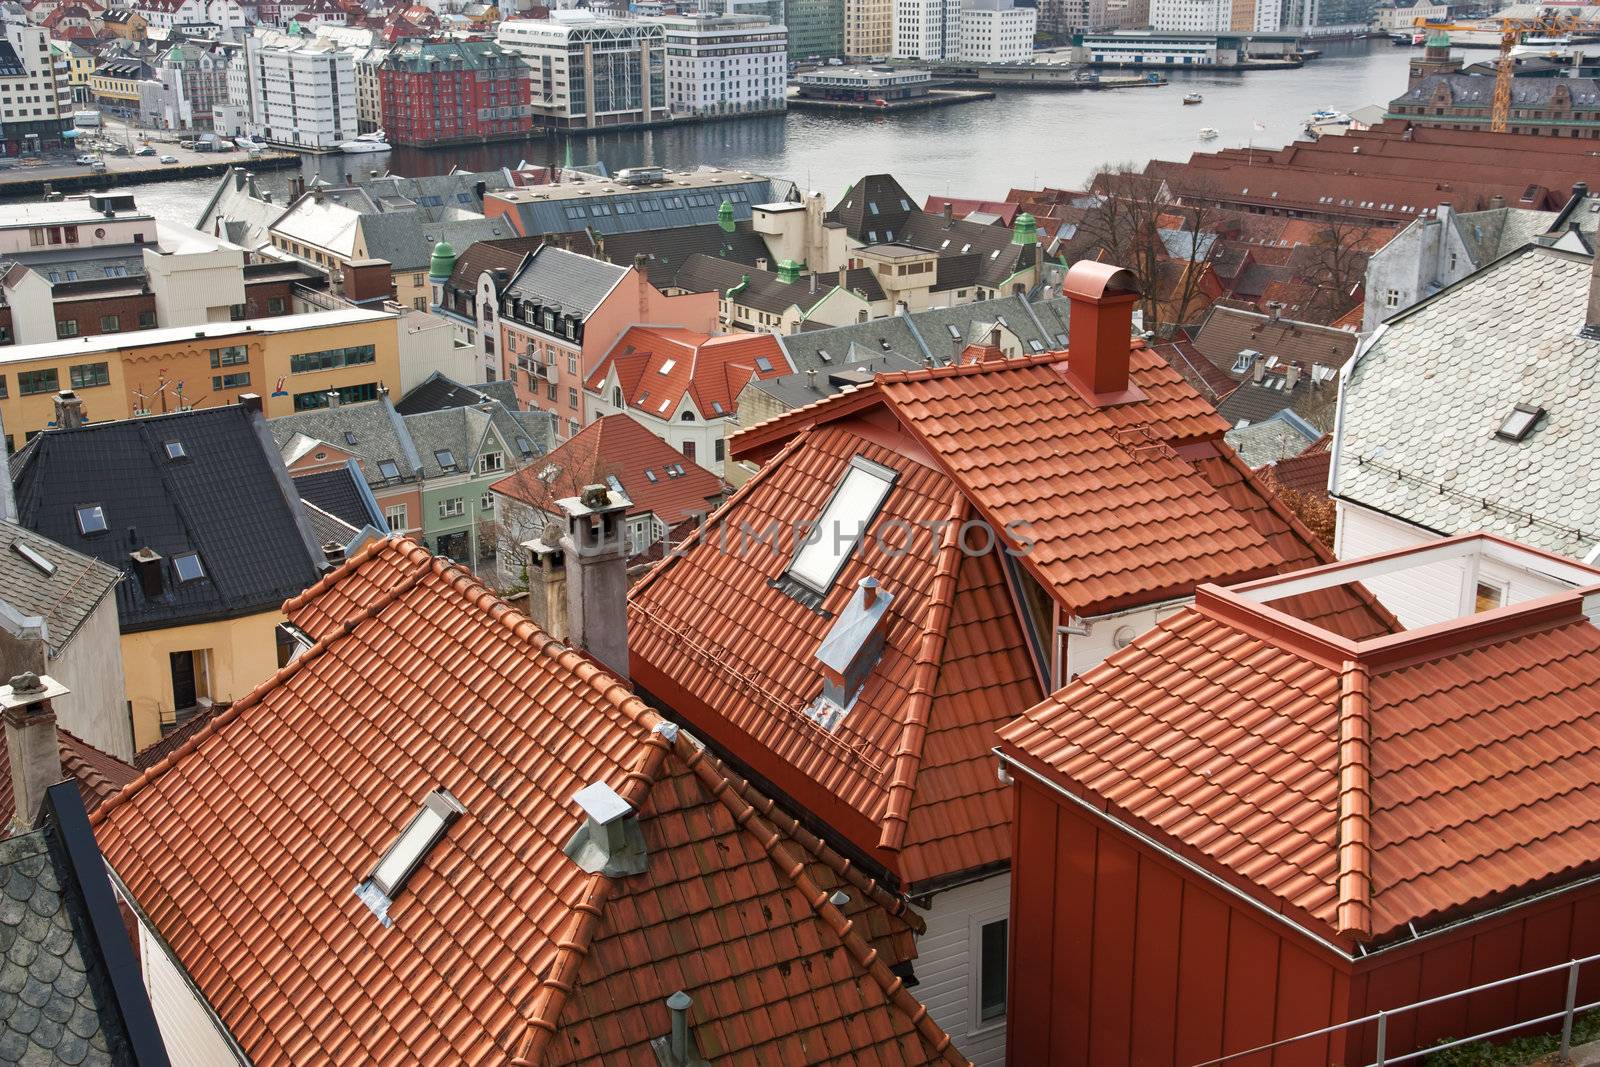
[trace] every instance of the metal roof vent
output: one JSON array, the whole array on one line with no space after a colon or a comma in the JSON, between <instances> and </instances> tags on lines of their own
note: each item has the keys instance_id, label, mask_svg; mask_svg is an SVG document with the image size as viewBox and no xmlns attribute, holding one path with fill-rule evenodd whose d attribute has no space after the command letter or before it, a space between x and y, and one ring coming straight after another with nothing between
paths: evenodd
<instances>
[{"instance_id":1,"label":"metal roof vent","mask_svg":"<svg viewBox=\"0 0 1600 1067\"><path fill-rule=\"evenodd\" d=\"M643 873L647 869L648 859L641 829L632 807L606 783L596 782L579 790L572 798L583 810L587 818L574 834L563 851L587 873L601 873L613 877Z\"/></svg>"},{"instance_id":2,"label":"metal roof vent","mask_svg":"<svg viewBox=\"0 0 1600 1067\"><path fill-rule=\"evenodd\" d=\"M671 1018L671 1031L668 1037L651 1039L651 1046L660 1067L708 1067L708 1062L700 1057L689 1019L689 1012L693 1005L693 998L682 990L678 990L665 999Z\"/></svg>"}]
</instances>

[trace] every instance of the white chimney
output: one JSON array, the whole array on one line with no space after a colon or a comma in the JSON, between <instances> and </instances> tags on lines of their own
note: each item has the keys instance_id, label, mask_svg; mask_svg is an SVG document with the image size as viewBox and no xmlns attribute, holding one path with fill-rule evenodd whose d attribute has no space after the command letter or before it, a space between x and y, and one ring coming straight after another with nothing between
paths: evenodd
<instances>
[{"instance_id":1,"label":"white chimney","mask_svg":"<svg viewBox=\"0 0 1600 1067\"><path fill-rule=\"evenodd\" d=\"M3 716L14 802L13 830L21 832L32 828L45 798L46 791L65 777L62 767L53 700L68 693L68 689L48 676L25 672L12 678L9 684L0 687L0 712Z\"/></svg>"}]
</instances>

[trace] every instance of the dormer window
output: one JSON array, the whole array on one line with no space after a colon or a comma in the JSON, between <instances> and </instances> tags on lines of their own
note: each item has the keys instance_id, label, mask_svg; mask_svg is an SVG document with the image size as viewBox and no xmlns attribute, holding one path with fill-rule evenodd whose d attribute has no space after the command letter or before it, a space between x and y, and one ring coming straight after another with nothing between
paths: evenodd
<instances>
[{"instance_id":1,"label":"dormer window","mask_svg":"<svg viewBox=\"0 0 1600 1067\"><path fill-rule=\"evenodd\" d=\"M385 924L390 925L386 910L453 822L465 813L465 809L448 791L441 788L426 795L420 809L380 859L365 881L357 887L357 894Z\"/></svg>"},{"instance_id":2,"label":"dormer window","mask_svg":"<svg viewBox=\"0 0 1600 1067\"><path fill-rule=\"evenodd\" d=\"M443 471L452 472L458 469L452 451L448 449L434 450L434 456L438 464Z\"/></svg>"},{"instance_id":3,"label":"dormer window","mask_svg":"<svg viewBox=\"0 0 1600 1067\"><path fill-rule=\"evenodd\" d=\"M1528 405L1518 404L1507 414L1495 432L1495 436L1507 441L1521 442L1529 435L1538 421L1545 413L1543 408Z\"/></svg>"},{"instance_id":4,"label":"dormer window","mask_svg":"<svg viewBox=\"0 0 1600 1067\"><path fill-rule=\"evenodd\" d=\"M504 462L502 452L485 452L480 459L480 473L495 473L504 470Z\"/></svg>"},{"instance_id":5,"label":"dormer window","mask_svg":"<svg viewBox=\"0 0 1600 1067\"><path fill-rule=\"evenodd\" d=\"M826 594L859 540L875 517L897 476L897 472L859 456L851 458L840 483L828 501L811 535L799 549L786 574L817 594Z\"/></svg>"}]
</instances>

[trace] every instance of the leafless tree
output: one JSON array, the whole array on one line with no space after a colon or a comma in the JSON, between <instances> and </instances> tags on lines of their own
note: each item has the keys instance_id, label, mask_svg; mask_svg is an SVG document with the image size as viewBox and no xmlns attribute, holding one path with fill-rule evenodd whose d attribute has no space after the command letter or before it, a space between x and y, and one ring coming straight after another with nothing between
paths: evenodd
<instances>
[{"instance_id":1,"label":"leafless tree","mask_svg":"<svg viewBox=\"0 0 1600 1067\"><path fill-rule=\"evenodd\" d=\"M1303 270L1303 280L1316 289L1308 308L1314 313L1306 317L1332 321L1350 310L1357 303L1353 294L1364 278L1367 262L1374 244L1373 231L1369 227L1343 220L1330 220L1320 225L1307 248L1307 260Z\"/></svg>"}]
</instances>

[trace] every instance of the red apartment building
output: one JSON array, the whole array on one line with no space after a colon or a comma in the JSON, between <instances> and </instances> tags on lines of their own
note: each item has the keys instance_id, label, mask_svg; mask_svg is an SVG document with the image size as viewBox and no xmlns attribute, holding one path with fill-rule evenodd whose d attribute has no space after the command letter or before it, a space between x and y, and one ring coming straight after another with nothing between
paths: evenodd
<instances>
[{"instance_id":1,"label":"red apartment building","mask_svg":"<svg viewBox=\"0 0 1600 1067\"><path fill-rule=\"evenodd\" d=\"M422 146L476 142L526 134L529 121L530 84L521 60L492 41L408 41L391 49L378 70L383 127L391 144Z\"/></svg>"},{"instance_id":2,"label":"red apartment building","mask_svg":"<svg viewBox=\"0 0 1600 1067\"><path fill-rule=\"evenodd\" d=\"M1600 951L1600 570L1483 534L1475 534L1230 587L1202 586L1192 603L1000 730L1003 766L1014 781L1010 1064L1193 1065ZM1560 972L1391 1016L1385 1025L1388 1057L1562 1010L1568 977ZM1303 598L1406 571L1459 585L1460 615L1432 626L1372 634L1305 612ZM1370 1022L1231 1061L1230 1067L1313 1067L1374 1062L1378 1025ZM1526 577L1521 598L1500 608L1474 603L1479 566L1515 569ZM1579 1005L1600 998L1600 969L1588 968L1577 991Z\"/></svg>"}]
</instances>

